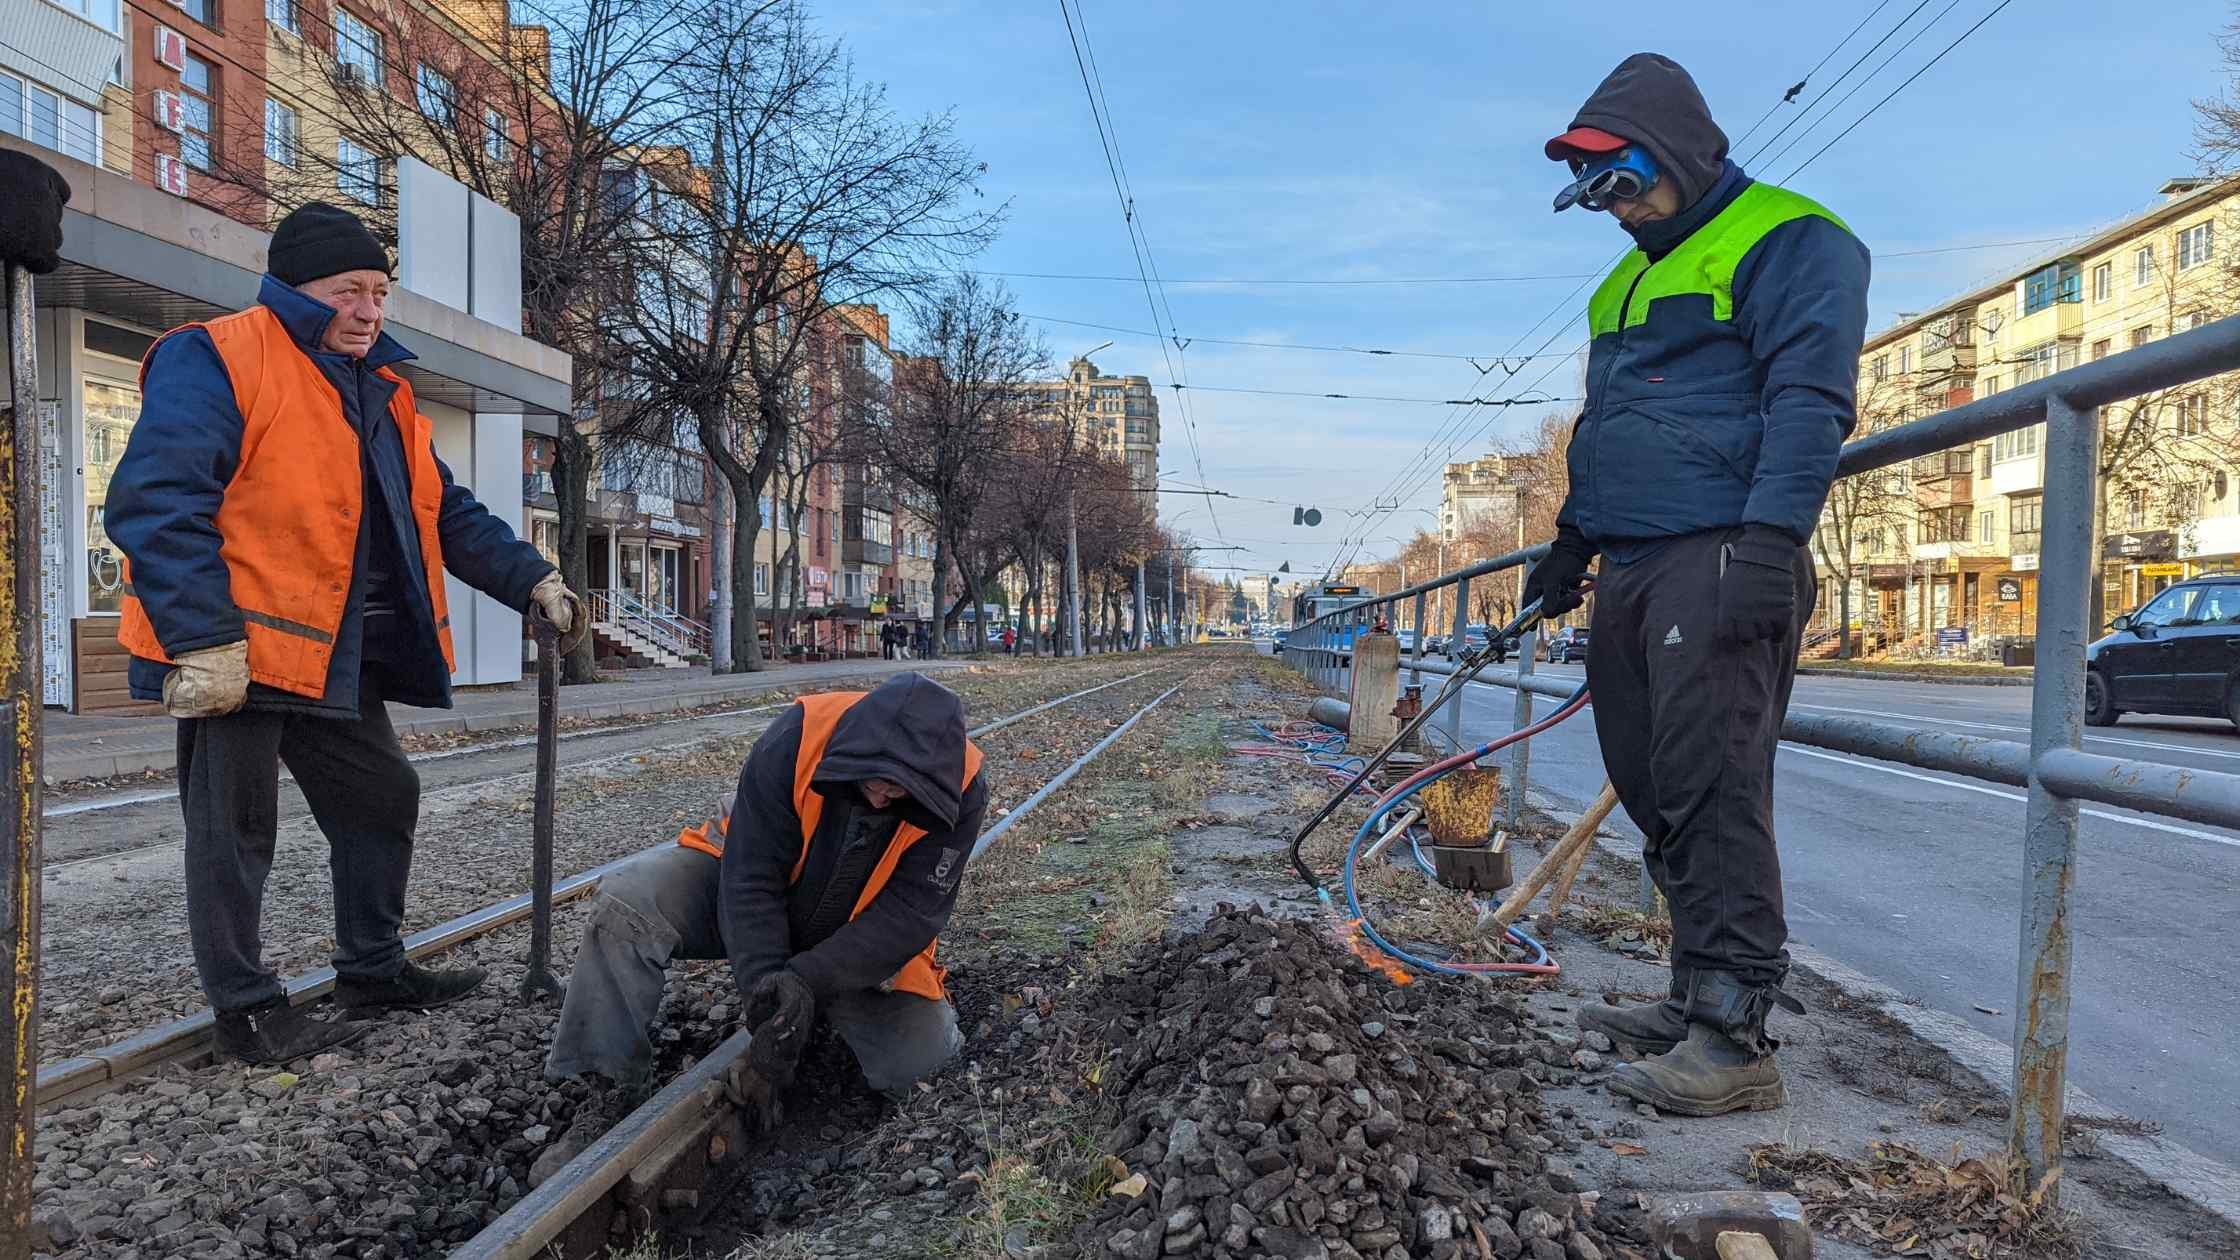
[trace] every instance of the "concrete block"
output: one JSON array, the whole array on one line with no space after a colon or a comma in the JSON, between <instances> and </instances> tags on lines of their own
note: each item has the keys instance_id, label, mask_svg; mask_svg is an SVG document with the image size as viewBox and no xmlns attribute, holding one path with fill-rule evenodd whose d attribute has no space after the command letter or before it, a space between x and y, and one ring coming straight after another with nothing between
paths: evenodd
<instances>
[{"instance_id":1,"label":"concrete block","mask_svg":"<svg viewBox=\"0 0 2240 1260\"><path fill-rule=\"evenodd\" d=\"M1765 1251L1731 1235L1756 1235L1769 1245L1776 1260L1811 1260L1814 1242L1800 1202L1787 1193L1708 1191L1662 1197L1650 1205L1649 1226L1654 1254L1678 1260L1747 1260L1754 1249L1762 1256ZM1721 1234L1730 1235L1722 1247Z\"/></svg>"},{"instance_id":2,"label":"concrete block","mask_svg":"<svg viewBox=\"0 0 2240 1260\"><path fill-rule=\"evenodd\" d=\"M1397 637L1387 633L1362 633L1355 638L1347 743L1349 752L1364 756L1373 755L1393 739L1398 730L1398 721L1392 714L1398 699L1399 650Z\"/></svg>"}]
</instances>

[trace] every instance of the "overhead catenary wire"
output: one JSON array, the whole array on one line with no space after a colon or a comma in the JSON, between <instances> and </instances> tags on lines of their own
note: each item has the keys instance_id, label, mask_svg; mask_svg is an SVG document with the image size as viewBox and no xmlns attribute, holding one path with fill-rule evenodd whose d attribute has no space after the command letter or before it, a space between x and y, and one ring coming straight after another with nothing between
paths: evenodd
<instances>
[{"instance_id":1,"label":"overhead catenary wire","mask_svg":"<svg viewBox=\"0 0 2240 1260\"><path fill-rule=\"evenodd\" d=\"M1810 156L1783 176L1784 181L1795 177L1920 77L2012 3L2012 0L2001 0L1998 4L1884 97Z\"/></svg>"},{"instance_id":2,"label":"overhead catenary wire","mask_svg":"<svg viewBox=\"0 0 2240 1260\"><path fill-rule=\"evenodd\" d=\"M1763 164L1769 169L1831 120L1855 96L1871 84L1914 45L1933 30L1958 7L1960 0L1947 0L1932 16L1840 96L1829 102L1821 115L1776 150L1769 148Z\"/></svg>"},{"instance_id":3,"label":"overhead catenary wire","mask_svg":"<svg viewBox=\"0 0 2240 1260\"><path fill-rule=\"evenodd\" d=\"M1094 57L1084 14L1077 20L1076 5L1066 0L1057 0L1124 222L1143 293L1154 324L1174 327L1170 305L1163 320L1160 307L1164 296L1154 296L1155 262L1152 258L1148 234L1143 231L1128 181L1108 103L1102 91L1101 74L1093 69ZM1202 483L1205 478L1194 415L1187 395L1179 391L1176 396L1192 455L1193 467ZM1171 381L1187 382L1186 362L1179 370L1175 360L1183 353L1178 339L1172 356L1168 351L1169 339L1161 342L1161 352ZM1222 533L1218 515L1208 499L1206 507L1217 537Z\"/></svg>"}]
</instances>

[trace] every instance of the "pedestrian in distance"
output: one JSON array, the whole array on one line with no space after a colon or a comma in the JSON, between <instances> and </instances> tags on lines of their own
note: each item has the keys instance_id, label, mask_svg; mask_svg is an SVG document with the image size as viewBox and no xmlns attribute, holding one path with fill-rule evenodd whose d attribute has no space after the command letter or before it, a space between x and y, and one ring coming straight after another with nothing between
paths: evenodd
<instances>
[{"instance_id":1,"label":"pedestrian in distance","mask_svg":"<svg viewBox=\"0 0 2240 1260\"><path fill-rule=\"evenodd\" d=\"M118 640L130 654L129 691L177 718L177 766L185 828L186 909L195 963L224 1054L259 1064L283 1063L356 1038L364 1023L316 1018L292 1006L260 950L261 901L276 842L279 764L287 764L329 844L336 910L335 1002L351 1015L442 1005L465 995L485 978L481 968L426 969L406 960L400 934L420 790L384 703L449 708L454 657L445 573L517 611L537 609L566 635L580 620L580 605L551 565L453 480L397 366L413 356L382 329L391 271L388 253L354 214L315 202L290 213L275 229L257 303L244 311L167 332L142 363L144 408L108 488L105 527L127 558Z\"/></svg>"},{"instance_id":2,"label":"pedestrian in distance","mask_svg":"<svg viewBox=\"0 0 2240 1260\"><path fill-rule=\"evenodd\" d=\"M554 1081L587 1074L599 1081L592 1101L531 1169L532 1187L563 1166L647 1095L655 1058L651 1032L671 960L729 960L753 1046L726 1083L735 1098L772 1126L813 1023L821 1016L849 1045L872 1088L898 1098L957 1054L963 1042L935 952L985 815L987 790L957 696L921 674L906 671L868 692L828 693L801 698L759 738L744 764L734 799L719 814L602 879L567 990L545 1072Z\"/></svg>"},{"instance_id":3,"label":"pedestrian in distance","mask_svg":"<svg viewBox=\"0 0 2240 1260\"><path fill-rule=\"evenodd\" d=\"M912 632L912 650L914 659L922 660L927 658L930 651L931 641L929 633L925 625L919 624Z\"/></svg>"},{"instance_id":4,"label":"pedestrian in distance","mask_svg":"<svg viewBox=\"0 0 2240 1260\"><path fill-rule=\"evenodd\" d=\"M1018 636L1013 628L1007 625L1001 632L1001 642L1006 655L1016 655L1017 641Z\"/></svg>"},{"instance_id":5,"label":"pedestrian in distance","mask_svg":"<svg viewBox=\"0 0 2240 1260\"><path fill-rule=\"evenodd\" d=\"M1611 1091L1669 1112L1698 1116L1780 1106L1786 1098L1766 1020L1773 1007L1803 1012L1781 988L1790 962L1772 810L1774 756L1817 583L1806 543L1826 500L1842 443L1855 424L1855 384L1866 319L1869 252L1834 214L1799 194L1752 179L1728 156L1728 142L1687 71L1661 55L1629 56L1598 86L1545 155L1570 167L1554 207L1607 212L1635 245L1591 297L1586 399L1568 446L1569 494L1558 515L1556 541L1524 590L1552 618L1581 605L1588 565L1599 555L1586 665L1604 766L1624 808L1645 836L1644 864L1670 906L1674 935L1669 999L1649 1006L1582 1008L1580 1024L1648 1057L1612 1074Z\"/></svg>"}]
</instances>

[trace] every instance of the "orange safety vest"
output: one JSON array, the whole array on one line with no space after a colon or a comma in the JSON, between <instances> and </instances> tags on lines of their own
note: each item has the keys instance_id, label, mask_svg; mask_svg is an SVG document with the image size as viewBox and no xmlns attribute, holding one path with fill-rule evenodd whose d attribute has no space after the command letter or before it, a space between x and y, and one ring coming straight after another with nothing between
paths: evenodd
<instances>
[{"instance_id":1,"label":"orange safety vest","mask_svg":"<svg viewBox=\"0 0 2240 1260\"><path fill-rule=\"evenodd\" d=\"M251 679L313 700L322 697L352 578L364 488L359 436L345 418L339 395L316 363L296 345L275 313L262 305L167 334L200 327L210 336L230 376L244 424L237 468L215 517L234 602L243 616ZM410 385L386 366L378 374L397 385L389 409L406 449L413 514L438 638L447 668L455 668L438 527L443 491L429 422L417 412ZM117 640L135 657L171 663L132 587L129 558Z\"/></svg>"},{"instance_id":2,"label":"orange safety vest","mask_svg":"<svg viewBox=\"0 0 2240 1260\"><path fill-rule=\"evenodd\" d=\"M796 761L793 800L802 831L802 849L789 877L789 885L799 881L824 805L824 797L810 786L840 717L867 692L834 692L802 697L798 701L803 710L802 740ZM931 942L899 970L886 987L936 1001L947 1000L943 980L947 971L935 960L937 942ZM929 833L905 821L899 824L884 854L873 869L849 917L859 917L883 889L906 850ZM720 817L680 831L677 844L721 859L727 837L729 817ZM969 788L984 759L978 747L967 740L962 788Z\"/></svg>"}]
</instances>

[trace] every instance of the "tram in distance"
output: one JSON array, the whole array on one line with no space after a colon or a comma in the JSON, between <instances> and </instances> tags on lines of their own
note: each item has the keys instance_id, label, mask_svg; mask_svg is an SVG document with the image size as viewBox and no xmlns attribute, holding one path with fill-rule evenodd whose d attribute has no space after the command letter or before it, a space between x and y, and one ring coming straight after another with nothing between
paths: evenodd
<instances>
[{"instance_id":1,"label":"tram in distance","mask_svg":"<svg viewBox=\"0 0 2240 1260\"><path fill-rule=\"evenodd\" d=\"M1317 582L1306 587L1293 597L1292 624L1295 630L1320 617L1365 603L1376 598L1376 592L1360 585ZM1344 650L1350 650L1355 628L1350 622L1340 621L1328 626L1329 639L1325 640L1323 646Z\"/></svg>"}]
</instances>

